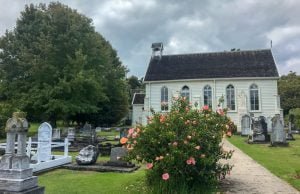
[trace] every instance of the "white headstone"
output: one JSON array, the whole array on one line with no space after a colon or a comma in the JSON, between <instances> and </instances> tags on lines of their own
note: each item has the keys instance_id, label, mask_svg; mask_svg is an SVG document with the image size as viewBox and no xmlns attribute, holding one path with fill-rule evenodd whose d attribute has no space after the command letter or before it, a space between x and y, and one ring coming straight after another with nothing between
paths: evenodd
<instances>
[{"instance_id":1,"label":"white headstone","mask_svg":"<svg viewBox=\"0 0 300 194\"><path fill-rule=\"evenodd\" d=\"M242 132L242 116L248 113L247 106L247 99L245 94L244 91L241 91L238 96L238 101L237 105L238 104L237 108L238 114L238 121L237 125L238 131Z\"/></svg>"},{"instance_id":2,"label":"white headstone","mask_svg":"<svg viewBox=\"0 0 300 194\"><path fill-rule=\"evenodd\" d=\"M38 158L38 162L48 161L51 160L51 146L52 132L52 128L50 124L46 122L43 122L38 129L38 152L37 156Z\"/></svg>"},{"instance_id":3,"label":"white headstone","mask_svg":"<svg viewBox=\"0 0 300 194\"><path fill-rule=\"evenodd\" d=\"M270 115L269 118L268 116L266 120L267 124L267 128L269 134L270 133L272 132L272 118Z\"/></svg>"},{"instance_id":4,"label":"white headstone","mask_svg":"<svg viewBox=\"0 0 300 194\"><path fill-rule=\"evenodd\" d=\"M68 132L67 137L69 142L74 142L75 138L75 129L73 128L68 128Z\"/></svg>"},{"instance_id":5,"label":"white headstone","mask_svg":"<svg viewBox=\"0 0 300 194\"><path fill-rule=\"evenodd\" d=\"M241 125L241 134L244 135L248 135L250 134L251 126L251 119L249 115L244 115L242 116Z\"/></svg>"}]
</instances>

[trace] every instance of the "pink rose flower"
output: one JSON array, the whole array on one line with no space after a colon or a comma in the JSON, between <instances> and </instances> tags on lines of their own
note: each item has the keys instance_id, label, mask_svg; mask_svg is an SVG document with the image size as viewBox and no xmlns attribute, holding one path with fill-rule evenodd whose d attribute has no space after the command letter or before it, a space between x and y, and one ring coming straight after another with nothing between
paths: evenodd
<instances>
[{"instance_id":1,"label":"pink rose flower","mask_svg":"<svg viewBox=\"0 0 300 194\"><path fill-rule=\"evenodd\" d=\"M132 135L132 138L136 138L137 137L137 133L135 131Z\"/></svg>"},{"instance_id":2,"label":"pink rose flower","mask_svg":"<svg viewBox=\"0 0 300 194\"><path fill-rule=\"evenodd\" d=\"M200 150L201 147L198 145L199 146L195 146L195 149Z\"/></svg>"},{"instance_id":3,"label":"pink rose flower","mask_svg":"<svg viewBox=\"0 0 300 194\"><path fill-rule=\"evenodd\" d=\"M134 132L134 128L130 128L128 131L128 134L132 134Z\"/></svg>"},{"instance_id":4,"label":"pink rose flower","mask_svg":"<svg viewBox=\"0 0 300 194\"><path fill-rule=\"evenodd\" d=\"M187 162L186 163L189 165L191 165L191 160L189 159L185 161Z\"/></svg>"},{"instance_id":5,"label":"pink rose flower","mask_svg":"<svg viewBox=\"0 0 300 194\"><path fill-rule=\"evenodd\" d=\"M189 165L195 165L196 163L195 158L193 157L191 157L185 162Z\"/></svg>"},{"instance_id":6,"label":"pink rose flower","mask_svg":"<svg viewBox=\"0 0 300 194\"><path fill-rule=\"evenodd\" d=\"M205 110L209 110L209 106L208 105L204 105L202 109Z\"/></svg>"},{"instance_id":7,"label":"pink rose flower","mask_svg":"<svg viewBox=\"0 0 300 194\"><path fill-rule=\"evenodd\" d=\"M153 163L147 163L146 165L147 169L152 169L153 165Z\"/></svg>"},{"instance_id":8,"label":"pink rose flower","mask_svg":"<svg viewBox=\"0 0 300 194\"><path fill-rule=\"evenodd\" d=\"M170 176L169 175L168 173L164 173L163 175L162 173L162 179L166 181L167 180L168 180Z\"/></svg>"},{"instance_id":9,"label":"pink rose flower","mask_svg":"<svg viewBox=\"0 0 300 194\"><path fill-rule=\"evenodd\" d=\"M195 158L194 157L190 157L191 164L194 165L196 164Z\"/></svg>"},{"instance_id":10,"label":"pink rose flower","mask_svg":"<svg viewBox=\"0 0 300 194\"><path fill-rule=\"evenodd\" d=\"M224 112L222 108L218 108L217 111L218 114L222 116L224 115Z\"/></svg>"}]
</instances>

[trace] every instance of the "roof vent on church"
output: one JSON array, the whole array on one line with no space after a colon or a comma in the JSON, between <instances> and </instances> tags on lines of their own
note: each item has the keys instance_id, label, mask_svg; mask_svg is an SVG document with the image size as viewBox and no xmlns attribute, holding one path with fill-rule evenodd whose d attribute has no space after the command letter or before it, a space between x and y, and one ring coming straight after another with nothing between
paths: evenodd
<instances>
[{"instance_id":1,"label":"roof vent on church","mask_svg":"<svg viewBox=\"0 0 300 194\"><path fill-rule=\"evenodd\" d=\"M152 43L152 47L151 45L152 51L152 58L156 58L160 59L162 55L163 49L163 43L159 42L161 43Z\"/></svg>"}]
</instances>

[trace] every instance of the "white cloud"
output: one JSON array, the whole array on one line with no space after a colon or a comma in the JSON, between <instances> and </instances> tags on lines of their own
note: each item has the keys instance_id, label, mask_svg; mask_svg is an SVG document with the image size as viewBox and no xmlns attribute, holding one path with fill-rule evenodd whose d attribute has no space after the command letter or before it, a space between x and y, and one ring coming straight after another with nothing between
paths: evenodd
<instances>
[{"instance_id":1,"label":"white cloud","mask_svg":"<svg viewBox=\"0 0 300 194\"><path fill-rule=\"evenodd\" d=\"M274 46L279 45L286 42L287 41L294 38L300 37L300 25L296 26L293 26L277 27L270 32L269 31L266 35L268 38L269 39L274 41ZM290 45L292 47L297 45Z\"/></svg>"}]
</instances>

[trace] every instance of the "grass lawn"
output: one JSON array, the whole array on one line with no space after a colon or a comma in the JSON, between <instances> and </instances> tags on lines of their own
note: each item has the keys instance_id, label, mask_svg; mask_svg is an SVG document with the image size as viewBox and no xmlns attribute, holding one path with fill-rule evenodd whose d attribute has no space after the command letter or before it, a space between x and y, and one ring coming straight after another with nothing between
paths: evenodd
<instances>
[{"instance_id":1,"label":"grass lawn","mask_svg":"<svg viewBox=\"0 0 300 194\"><path fill-rule=\"evenodd\" d=\"M135 172L131 173L105 173L85 171L76 171L61 169L56 170L39 175L39 185L45 186L45 194L79 194L83 193L90 194L113 194L128 193L132 194L139 193L143 193L144 184L145 170L141 169Z\"/></svg>"},{"instance_id":2,"label":"grass lawn","mask_svg":"<svg viewBox=\"0 0 300 194\"><path fill-rule=\"evenodd\" d=\"M300 191L300 135L294 135L296 141L289 141L289 147L269 147L269 144L254 144L250 145L245 142L246 138L237 135L231 137L233 138L228 138L229 141L248 155L266 168L274 174L279 177L286 181ZM296 177L298 172L298 180Z\"/></svg>"}]
</instances>

